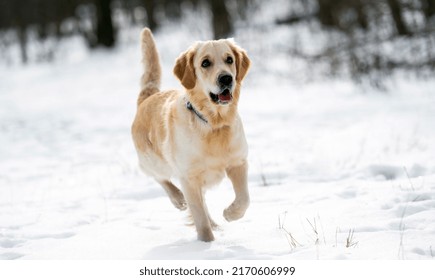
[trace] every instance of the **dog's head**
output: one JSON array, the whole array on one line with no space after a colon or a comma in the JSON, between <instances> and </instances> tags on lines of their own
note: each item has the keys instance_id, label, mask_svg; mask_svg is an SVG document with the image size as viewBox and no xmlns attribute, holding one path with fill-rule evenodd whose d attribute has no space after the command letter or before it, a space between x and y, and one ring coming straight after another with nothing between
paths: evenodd
<instances>
[{"instance_id":1,"label":"dog's head","mask_svg":"<svg viewBox=\"0 0 435 280\"><path fill-rule=\"evenodd\" d=\"M194 89L195 94L205 94L201 99L205 96L213 103L219 105L225 105L231 103L234 98L239 98L233 94L239 94L237 89L245 76L250 66L250 61L245 51L238 46L231 40L226 39L222 40L201 42L197 42L185 52L180 55L176 61L174 69L174 73L181 82L184 87L188 90Z\"/></svg>"}]
</instances>

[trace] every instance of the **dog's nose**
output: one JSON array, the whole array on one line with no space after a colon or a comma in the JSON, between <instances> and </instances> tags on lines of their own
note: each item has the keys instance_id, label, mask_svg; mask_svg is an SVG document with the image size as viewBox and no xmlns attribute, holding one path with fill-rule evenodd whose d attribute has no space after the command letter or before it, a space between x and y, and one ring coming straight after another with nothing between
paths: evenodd
<instances>
[{"instance_id":1,"label":"dog's nose","mask_svg":"<svg viewBox=\"0 0 435 280\"><path fill-rule=\"evenodd\" d=\"M224 74L222 76L221 74L218 78L219 85L222 87L226 86L230 86L231 85L233 80L232 77L232 76Z\"/></svg>"}]
</instances>

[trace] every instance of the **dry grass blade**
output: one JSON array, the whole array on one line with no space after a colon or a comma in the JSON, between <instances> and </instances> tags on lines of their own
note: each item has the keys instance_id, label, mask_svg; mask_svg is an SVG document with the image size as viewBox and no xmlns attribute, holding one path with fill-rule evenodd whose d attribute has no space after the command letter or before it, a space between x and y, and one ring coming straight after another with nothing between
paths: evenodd
<instances>
[{"instance_id":1,"label":"dry grass blade","mask_svg":"<svg viewBox=\"0 0 435 280\"><path fill-rule=\"evenodd\" d=\"M319 234L317 228L316 218L313 218L313 223L311 223L311 222L307 217L306 219L309 224L310 224L311 228L313 231L315 235L315 236L314 240L316 245L319 244Z\"/></svg>"},{"instance_id":2,"label":"dry grass blade","mask_svg":"<svg viewBox=\"0 0 435 280\"><path fill-rule=\"evenodd\" d=\"M405 173L410 184L412 191L415 191L415 189L410 177L406 167L403 167Z\"/></svg>"},{"instance_id":3,"label":"dry grass blade","mask_svg":"<svg viewBox=\"0 0 435 280\"><path fill-rule=\"evenodd\" d=\"M358 243L358 241L355 241L354 238L354 229L350 229L348 235L347 239L346 240L346 248L355 247Z\"/></svg>"},{"instance_id":4,"label":"dry grass blade","mask_svg":"<svg viewBox=\"0 0 435 280\"><path fill-rule=\"evenodd\" d=\"M295 249L296 247L301 245L294 237L291 232L290 232L286 229L284 224L287 213L288 212L284 212L284 213L279 215L278 217L279 225L279 229L283 231L287 240L287 241L290 246L291 250Z\"/></svg>"}]
</instances>

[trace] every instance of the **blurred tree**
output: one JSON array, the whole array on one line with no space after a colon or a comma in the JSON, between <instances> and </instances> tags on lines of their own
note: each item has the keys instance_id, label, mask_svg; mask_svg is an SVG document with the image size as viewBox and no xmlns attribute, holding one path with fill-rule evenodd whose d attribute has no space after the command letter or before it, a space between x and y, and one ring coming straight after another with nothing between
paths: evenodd
<instances>
[{"instance_id":1,"label":"blurred tree","mask_svg":"<svg viewBox=\"0 0 435 280\"><path fill-rule=\"evenodd\" d=\"M215 39L228 38L233 31L233 27L230 15L227 8L224 0L208 0L209 5L212 13L212 23L214 38Z\"/></svg>"},{"instance_id":2,"label":"blurred tree","mask_svg":"<svg viewBox=\"0 0 435 280\"><path fill-rule=\"evenodd\" d=\"M10 24L16 28L16 31L20 48L21 59L22 63L27 63L28 59L27 48L27 20L31 18L31 15L27 9L22 9L20 3L16 1L11 3L11 11L13 16L9 19L11 20Z\"/></svg>"},{"instance_id":3,"label":"blurred tree","mask_svg":"<svg viewBox=\"0 0 435 280\"><path fill-rule=\"evenodd\" d=\"M377 82L399 69L412 73L435 72L435 0L290 0L288 16L277 20L277 24L286 24L295 28L309 26L309 35L320 35L322 44L308 45L314 40L301 40L295 39L293 45L287 44L289 57L304 59L307 65L318 63L324 65L314 69L322 69L328 75L347 75L357 81L366 77ZM23 62L38 60L50 60L57 45L55 40L47 40L47 38L60 38L77 33L85 38L90 47L102 46L111 47L116 44L116 31L134 24L145 25L154 30L167 19L177 21L187 14L181 9L192 9L200 13L207 9L210 13L211 26L215 39L228 37L233 33L235 21L245 21L247 27L251 23L250 18L255 15L255 7L271 4L269 2L256 0L73 0L0 0L0 46L3 52L10 46L19 48L19 59ZM31 40L39 40L39 44L29 52L28 45L36 46ZM261 24L255 27L256 32L264 28Z\"/></svg>"},{"instance_id":4,"label":"blurred tree","mask_svg":"<svg viewBox=\"0 0 435 280\"><path fill-rule=\"evenodd\" d=\"M357 23L362 29L367 30L369 26L369 20L366 13L364 9L364 0L353 0L354 2L354 8L356 12Z\"/></svg>"},{"instance_id":5,"label":"blurred tree","mask_svg":"<svg viewBox=\"0 0 435 280\"><path fill-rule=\"evenodd\" d=\"M331 27L338 27L339 25L337 13L341 5L341 0L332 1L328 0L317 0L318 10L317 12L317 16L319 20L324 26Z\"/></svg>"},{"instance_id":6,"label":"blurred tree","mask_svg":"<svg viewBox=\"0 0 435 280\"><path fill-rule=\"evenodd\" d=\"M112 18L111 0L96 0L97 22L96 39L97 37L97 45L101 45L107 47L113 47L115 44L115 35Z\"/></svg>"},{"instance_id":7,"label":"blurred tree","mask_svg":"<svg viewBox=\"0 0 435 280\"><path fill-rule=\"evenodd\" d=\"M402 6L399 0L387 0L387 2L391 11L392 17L396 30L397 31L399 35L409 35L409 33L408 29L405 24L405 22L403 18L403 15Z\"/></svg>"},{"instance_id":8,"label":"blurred tree","mask_svg":"<svg viewBox=\"0 0 435 280\"><path fill-rule=\"evenodd\" d=\"M424 12L426 19L430 19L431 17L435 15L435 0L421 0L422 8Z\"/></svg>"},{"instance_id":9,"label":"blurred tree","mask_svg":"<svg viewBox=\"0 0 435 280\"><path fill-rule=\"evenodd\" d=\"M277 20L277 24L288 24L297 27L302 23L314 21L320 23L320 28L316 31L322 36L326 35L330 38L314 52L307 53L306 50L311 47L300 44L290 48L290 54L306 61L310 64L319 63L329 63L329 75L345 74L357 81L368 78L369 82L377 86L381 85L383 79L397 70L407 71L415 74L435 71L435 28L434 24L435 6L435 0L421 0L417 1L399 0L294 0L289 15L285 18ZM313 27L319 25L311 25L311 35L316 33ZM297 10L291 10L295 6L300 8ZM421 17L427 19L422 21Z\"/></svg>"},{"instance_id":10,"label":"blurred tree","mask_svg":"<svg viewBox=\"0 0 435 280\"><path fill-rule=\"evenodd\" d=\"M177 0L164 0L163 3L163 5L165 13L165 17L173 20L177 20L181 19L182 11L181 12L182 7L181 6L183 1Z\"/></svg>"},{"instance_id":11,"label":"blurred tree","mask_svg":"<svg viewBox=\"0 0 435 280\"><path fill-rule=\"evenodd\" d=\"M148 27L152 30L154 30L157 28L158 24L155 18L155 13L157 2L154 0L143 0L144 5L146 10Z\"/></svg>"},{"instance_id":12,"label":"blurred tree","mask_svg":"<svg viewBox=\"0 0 435 280\"><path fill-rule=\"evenodd\" d=\"M16 36L15 41L20 47L21 59L24 63L29 60L27 47L30 36L42 42L49 42L48 38L59 38L73 34L81 34L91 48L98 46L113 47L116 43L116 31L126 27L125 22L117 22L123 15L130 19L129 24L145 24L141 21L146 20L146 25L155 31L164 18L168 18L174 21L180 20L183 15L182 8L198 9L200 13L204 7L211 12L211 23L214 39L229 37L233 32L234 19L246 19L246 9L253 0L237 0L233 1L223 0L62 0L0 0L0 32L14 30ZM121 17L114 18L112 14L116 11ZM4 39L0 37L0 43Z\"/></svg>"}]
</instances>

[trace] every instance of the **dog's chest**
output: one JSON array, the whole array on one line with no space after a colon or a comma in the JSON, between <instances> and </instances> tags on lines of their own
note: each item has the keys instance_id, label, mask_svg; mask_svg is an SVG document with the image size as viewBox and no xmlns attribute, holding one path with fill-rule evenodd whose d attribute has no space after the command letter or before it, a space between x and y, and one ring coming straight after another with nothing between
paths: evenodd
<instances>
[{"instance_id":1,"label":"dog's chest","mask_svg":"<svg viewBox=\"0 0 435 280\"><path fill-rule=\"evenodd\" d=\"M198 168L203 168L209 170L225 170L226 167L237 165L237 162L245 159L247 155L247 148L246 141L244 137L243 130L234 130L234 128L227 127L204 134L188 132L184 130L178 130L177 144L177 148L173 155L177 158L173 159L187 167L188 166Z\"/></svg>"},{"instance_id":2,"label":"dog's chest","mask_svg":"<svg viewBox=\"0 0 435 280\"><path fill-rule=\"evenodd\" d=\"M225 127L218 130L209 133L202 137L201 145L204 154L210 157L217 157L219 158L224 157L230 153L230 152L236 148L234 144L233 137L234 132L232 131L230 127Z\"/></svg>"}]
</instances>

